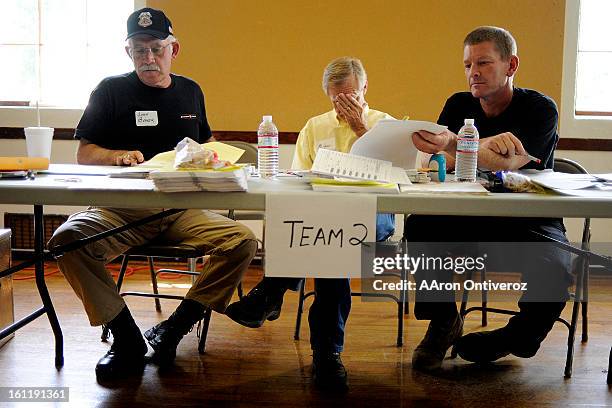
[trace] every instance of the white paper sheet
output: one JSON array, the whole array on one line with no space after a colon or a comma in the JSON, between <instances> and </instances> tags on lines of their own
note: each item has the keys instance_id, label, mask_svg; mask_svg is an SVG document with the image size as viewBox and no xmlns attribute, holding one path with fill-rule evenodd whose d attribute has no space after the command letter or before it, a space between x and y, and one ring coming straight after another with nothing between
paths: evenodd
<instances>
[{"instance_id":1,"label":"white paper sheet","mask_svg":"<svg viewBox=\"0 0 612 408\"><path fill-rule=\"evenodd\" d=\"M441 133L447 127L430 122L425 121L403 120L389 120L380 120L376 125L357 140L353 145L350 152L352 154L368 157L381 160L391 161L393 166L408 169L419 167L416 163L417 154L418 150L414 146L411 135L415 132L425 130L435 134Z\"/></svg>"},{"instance_id":2,"label":"white paper sheet","mask_svg":"<svg viewBox=\"0 0 612 408\"><path fill-rule=\"evenodd\" d=\"M351 179L359 179L376 181L381 182L391 182L391 162L335 151L320 148L317 152L311 171L316 174L320 174Z\"/></svg>"}]
</instances>

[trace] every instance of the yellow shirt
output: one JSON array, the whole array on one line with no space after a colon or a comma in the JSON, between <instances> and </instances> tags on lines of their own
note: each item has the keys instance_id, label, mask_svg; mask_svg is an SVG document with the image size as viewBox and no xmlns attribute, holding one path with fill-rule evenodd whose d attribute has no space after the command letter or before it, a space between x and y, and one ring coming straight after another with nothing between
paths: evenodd
<instances>
[{"instance_id":1,"label":"yellow shirt","mask_svg":"<svg viewBox=\"0 0 612 408\"><path fill-rule=\"evenodd\" d=\"M323 148L348 153L358 137L351 129L345 121L339 121L334 110L328 112L309 119L304 127L300 132L296 143L296 147L291 168L298 170L309 170L312 166L318 148ZM367 126L371 129L380 119L394 119L393 117L383 112L366 108Z\"/></svg>"}]
</instances>

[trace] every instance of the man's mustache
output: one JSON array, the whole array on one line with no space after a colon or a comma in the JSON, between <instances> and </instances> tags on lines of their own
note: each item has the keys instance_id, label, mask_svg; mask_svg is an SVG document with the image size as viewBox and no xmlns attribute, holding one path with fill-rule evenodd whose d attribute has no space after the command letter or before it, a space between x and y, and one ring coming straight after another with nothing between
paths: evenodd
<instances>
[{"instance_id":1,"label":"man's mustache","mask_svg":"<svg viewBox=\"0 0 612 408\"><path fill-rule=\"evenodd\" d=\"M137 68L139 72L150 71L160 71L160 69L158 65L156 64L145 64Z\"/></svg>"}]
</instances>

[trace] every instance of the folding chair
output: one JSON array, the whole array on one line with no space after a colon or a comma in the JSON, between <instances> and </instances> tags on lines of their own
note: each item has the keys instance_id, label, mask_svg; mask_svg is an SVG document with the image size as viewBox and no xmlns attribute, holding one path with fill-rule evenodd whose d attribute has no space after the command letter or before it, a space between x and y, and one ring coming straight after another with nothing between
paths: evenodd
<instances>
[{"instance_id":1,"label":"folding chair","mask_svg":"<svg viewBox=\"0 0 612 408\"><path fill-rule=\"evenodd\" d=\"M400 290L398 296L384 293L355 292L351 291L351 296L362 297L369 297L388 298L396 302L397 306L397 336L396 343L399 348L403 345L404 314L408 312L407 304L408 304L407 298L408 294L408 290ZM313 290L305 294L305 288L306 280L302 279L299 284L298 289L299 296L298 301L298 305L294 335L294 340L299 340L300 334L302 316L304 309L304 303L307 298L316 294ZM406 279L406 271L401 269L400 273L385 273L381 276L398 276L402 282ZM403 238L398 244L401 250L405 250L405 242Z\"/></svg>"},{"instance_id":2,"label":"folding chair","mask_svg":"<svg viewBox=\"0 0 612 408\"><path fill-rule=\"evenodd\" d=\"M145 245L132 248L124 253L119 275L117 282L117 289L121 296L133 296L154 298L156 311L161 313L161 305L159 299L165 299L184 300L183 296L163 294L158 292L157 275L161 273L172 273L192 276L192 282L200 273L196 270L197 260L203 257L200 251L193 247L184 245L165 245L157 243ZM148 261L153 289L153 293L139 292L130 291L126 292L121 292L121 288L125 275L129 260L133 257L146 257ZM189 270L164 269L155 270L153 258L187 259ZM198 350L201 355L205 352L206 340L211 317L211 309L207 309L203 318L198 325L198 333L199 339ZM105 325L101 338L105 342L108 338L109 329Z\"/></svg>"},{"instance_id":3,"label":"folding chair","mask_svg":"<svg viewBox=\"0 0 612 408\"><path fill-rule=\"evenodd\" d=\"M562 318L557 318L557 322L564 324L569 330L567 342L568 345L564 373L565 378L570 378L572 374L573 355L575 334L578 321L578 313L582 303L582 342L588 341L588 294L589 262L583 255L575 265L576 285L575 292L572 296L573 300L572 316L570 322ZM466 308L469 295L469 291L464 290L459 314L463 317L472 312L477 310L482 312L482 326L487 326L487 312L510 315L517 315L518 311L503 309L491 308L487 306L487 292L483 289L482 294L481 306ZM574 174L587 174L588 172L578 162L563 158L554 158L553 171ZM589 218L585 218L583 226L581 245L583 251L588 251L591 235ZM486 281L486 273L483 269L481 273L481 281ZM550 240L551 239L539 233L533 232L541 238ZM450 356L455 357L458 355L454 347ZM466 279L472 279L472 273L471 271L466 274Z\"/></svg>"}]
</instances>

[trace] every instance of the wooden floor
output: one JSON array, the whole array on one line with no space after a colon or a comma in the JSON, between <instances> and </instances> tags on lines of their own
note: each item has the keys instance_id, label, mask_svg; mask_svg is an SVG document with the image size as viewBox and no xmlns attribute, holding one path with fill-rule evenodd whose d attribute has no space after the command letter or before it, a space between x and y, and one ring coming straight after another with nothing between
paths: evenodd
<instances>
[{"instance_id":1,"label":"wooden floor","mask_svg":"<svg viewBox=\"0 0 612 408\"><path fill-rule=\"evenodd\" d=\"M458 359L445 361L443 373L433 376L413 371L410 363L412 351L426 330L426 323L415 320L413 314L407 315L403 348L396 347L396 308L393 303L363 302L355 297L347 329L346 344L343 360L349 372L350 390L346 396L331 396L319 393L312 385L310 377L311 361L307 324L303 324L301 341L293 341L297 295L288 292L280 320L266 323L262 329L250 329L237 325L225 316L214 314L210 329L206 354L198 355L196 332L188 335L180 345L175 367L164 371L153 365L147 365L143 378L105 387L97 384L94 372L96 362L110 346L100 341L100 328L90 327L80 303L60 274L46 278L65 336L65 365L59 372L53 366L53 338L46 317L41 318L22 329L0 351L0 386L70 386L70 405L80 407L107 406L377 406L381 408L405 406L510 406L612 406L612 389L605 384L609 350L612 343L612 301L591 303L590 316L590 338L587 344L576 343L574 373L571 379L563 379L567 330L559 324L551 333L536 357L526 360L510 356L488 367L480 367ZM176 306L176 302L162 301L163 313L156 313L151 299L130 298L128 304L143 331L169 315ZM17 318L39 304L34 282L30 280L14 281ZM150 284L147 272L141 269L125 280L125 290L150 290ZM253 267L243 281L247 289L260 279L261 271ZM467 332L479 329L480 316L473 313L464 326ZM506 317L491 315L489 326L494 328L504 324ZM592 285L592 290L611 294L612 284ZM181 294L186 290L169 288L162 291ZM172 284L189 282L184 279L166 281ZM354 289L358 289L358 281L353 281Z\"/></svg>"}]
</instances>

